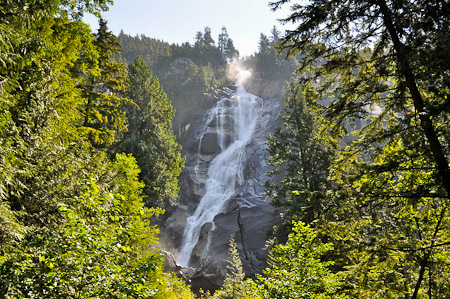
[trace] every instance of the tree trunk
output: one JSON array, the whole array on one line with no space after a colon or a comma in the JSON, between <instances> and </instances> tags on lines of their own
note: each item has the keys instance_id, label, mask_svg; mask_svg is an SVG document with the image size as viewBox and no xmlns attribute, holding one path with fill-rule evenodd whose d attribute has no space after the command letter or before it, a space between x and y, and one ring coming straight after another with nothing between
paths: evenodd
<instances>
[{"instance_id":1,"label":"tree trunk","mask_svg":"<svg viewBox=\"0 0 450 299\"><path fill-rule=\"evenodd\" d=\"M420 266L419 277L416 284L413 294L411 298L412 299L416 299L420 288L420 286L424 278L424 274L428 263L429 258L429 254L428 252L422 260L421 259Z\"/></svg>"},{"instance_id":2,"label":"tree trunk","mask_svg":"<svg viewBox=\"0 0 450 299\"><path fill-rule=\"evenodd\" d=\"M408 88L411 94L415 108L419 115L420 123L428 142L440 177L447 194L447 198L450 199L450 171L447 159L445 156L442 145L439 140L436 133L431 119L429 115L425 110L424 101L417 86L415 78L409 64L407 56L404 49L404 46L400 40L393 21L391 12L387 5L385 0L375 0L376 3L380 8L383 18L384 24L390 35L393 43L395 52L400 66L400 70L404 77Z\"/></svg>"}]
</instances>

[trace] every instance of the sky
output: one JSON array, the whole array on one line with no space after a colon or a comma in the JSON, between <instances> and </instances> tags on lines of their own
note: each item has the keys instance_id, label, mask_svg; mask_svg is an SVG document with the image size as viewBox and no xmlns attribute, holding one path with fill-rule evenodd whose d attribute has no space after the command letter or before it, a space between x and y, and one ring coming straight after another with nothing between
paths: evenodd
<instances>
[{"instance_id":1,"label":"sky","mask_svg":"<svg viewBox=\"0 0 450 299\"><path fill-rule=\"evenodd\" d=\"M109 29L117 36L122 29L125 33L133 36L143 34L148 37L159 39L167 42L180 44L186 42L193 43L195 34L199 31L203 31L206 26L211 28L212 36L216 42L222 26L226 26L229 37L233 40L235 46L240 52L241 56L248 56L257 51L260 32L269 35L274 25L281 31L284 27L276 20L288 16L289 8L274 12L270 9L269 0L137 0L115 0L109 11L103 13L103 18L107 20ZM92 16L87 16L84 20L91 25L92 30L96 30L98 21Z\"/></svg>"}]
</instances>

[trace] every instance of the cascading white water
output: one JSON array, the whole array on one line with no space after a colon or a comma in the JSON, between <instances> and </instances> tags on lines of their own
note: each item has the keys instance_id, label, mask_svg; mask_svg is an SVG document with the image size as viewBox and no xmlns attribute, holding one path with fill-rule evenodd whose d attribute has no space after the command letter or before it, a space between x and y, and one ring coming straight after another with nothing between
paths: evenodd
<instances>
[{"instance_id":1,"label":"cascading white water","mask_svg":"<svg viewBox=\"0 0 450 299\"><path fill-rule=\"evenodd\" d=\"M251 138L258 119L258 113L260 108L260 104L257 97L246 92L244 88L238 87L236 95L228 99L222 99L211 111L207 122L216 119L218 141L221 151L211 162L208 169L208 177L205 187L205 193L201 199L193 215L187 218L187 222L184 233L181 249L177 259L177 263L182 266L188 266L191 254L199 239L201 227L207 223L212 223L214 228L213 220L222 210L225 204L234 194L237 186L242 184L244 179L243 174L243 162L245 158L245 147ZM234 109L234 140L227 148L226 143L226 134L229 134L230 127L226 128L224 125L225 110L229 111Z\"/></svg>"}]
</instances>

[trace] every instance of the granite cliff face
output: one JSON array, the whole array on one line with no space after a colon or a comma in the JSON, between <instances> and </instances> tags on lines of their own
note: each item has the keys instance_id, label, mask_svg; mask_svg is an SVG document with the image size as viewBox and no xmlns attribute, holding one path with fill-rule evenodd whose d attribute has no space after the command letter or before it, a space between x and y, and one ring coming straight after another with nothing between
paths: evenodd
<instances>
[{"instance_id":1,"label":"granite cliff face","mask_svg":"<svg viewBox=\"0 0 450 299\"><path fill-rule=\"evenodd\" d=\"M250 276L262 271L266 264L265 235L276 223L276 219L270 214L274 211L269 202L263 199L267 168L265 164L266 150L265 142L268 133L273 130L279 119L280 109L279 101L275 99L265 99L254 96L241 87L224 90L213 107L204 111L199 111L196 121L190 124L189 135L183 145L183 153L186 157L186 165L180 178L180 197L175 207L168 208L165 221L161 225L161 243L168 254L167 269L177 271L191 282L194 289L199 288L214 290L220 287L227 269L228 245L231 238L235 238L244 266L244 271Z\"/></svg>"}]
</instances>

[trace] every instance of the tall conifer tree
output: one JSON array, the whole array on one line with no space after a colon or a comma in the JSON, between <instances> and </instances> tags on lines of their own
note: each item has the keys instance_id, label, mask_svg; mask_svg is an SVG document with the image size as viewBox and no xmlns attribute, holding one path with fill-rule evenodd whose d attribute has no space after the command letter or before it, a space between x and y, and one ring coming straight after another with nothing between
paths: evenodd
<instances>
[{"instance_id":1,"label":"tall conifer tree","mask_svg":"<svg viewBox=\"0 0 450 299\"><path fill-rule=\"evenodd\" d=\"M268 137L268 149L269 155L267 159L268 164L273 166L274 170L269 173L271 180L266 181L266 196L272 199L272 205L278 209L283 216L283 225L278 230L278 236L284 241L290 231L293 220L309 223L320 218L326 205L326 193L331 187L331 183L328 179L328 170L335 155L336 145L333 141L322 138L319 133L319 129L322 124L323 120L317 110L314 110L309 98L309 94L303 92L301 87L292 82L285 98L285 105L282 117L283 123L275 132ZM281 177L280 181L276 182Z\"/></svg>"},{"instance_id":2,"label":"tall conifer tree","mask_svg":"<svg viewBox=\"0 0 450 299\"><path fill-rule=\"evenodd\" d=\"M162 89L157 78L153 76L150 68L140 56L134 63L129 65L128 69L130 85L126 92L126 96L133 100L137 106L131 105L126 110L128 122L128 132L124 134L123 139L120 145L120 150L131 153L135 156L142 171L140 176L146 185L145 192L149 197L148 199L150 204L161 203L164 199L176 198L178 193L177 179L184 164L180 154L180 147L176 141L172 129L172 119L174 115L174 111L166 95Z\"/></svg>"},{"instance_id":3,"label":"tall conifer tree","mask_svg":"<svg viewBox=\"0 0 450 299\"><path fill-rule=\"evenodd\" d=\"M359 137L341 151L330 172L337 189L329 198L334 208L329 210L330 221L325 229L334 239L341 254L342 264L347 266L348 287L354 297L402 297L406 298L445 297L449 290L450 235L448 231L450 220L448 209L450 196L449 141L449 81L450 75L449 52L450 4L446 1L411 1L365 0L335 1L317 0L293 5L293 13L284 20L298 25L295 29L287 32L281 44L291 55L301 54L301 67L298 72L305 74L303 83L315 87L319 101L327 96L335 98L324 107L323 113L335 124L327 129L334 137L348 134L349 124L362 119L367 125L353 134ZM272 3L275 8L290 1L283 0Z\"/></svg>"},{"instance_id":4,"label":"tall conifer tree","mask_svg":"<svg viewBox=\"0 0 450 299\"><path fill-rule=\"evenodd\" d=\"M89 57L81 57L80 60L90 59L90 64L85 74L85 80L81 86L82 94L85 99L85 104L81 106L84 119L81 127L86 130L90 137L91 142L97 147L105 147L110 145L114 142L115 134L125 129L125 117L123 114L121 106L125 103L132 103L122 95L127 85L126 80L126 65L120 62L114 61L114 56L118 54L120 50L120 45L112 32L108 31L106 20L100 19L98 31L94 38L93 43L95 52Z\"/></svg>"}]
</instances>

